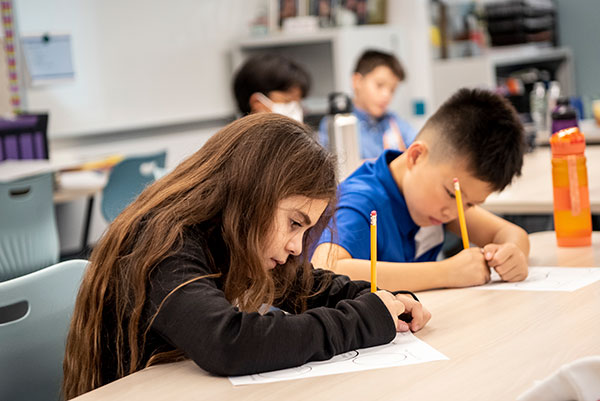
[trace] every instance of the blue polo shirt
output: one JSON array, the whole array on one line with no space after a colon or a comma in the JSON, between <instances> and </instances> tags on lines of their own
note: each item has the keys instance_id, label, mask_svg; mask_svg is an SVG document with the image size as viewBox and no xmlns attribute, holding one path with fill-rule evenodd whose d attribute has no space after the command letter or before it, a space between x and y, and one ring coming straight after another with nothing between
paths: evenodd
<instances>
[{"instance_id":1,"label":"blue polo shirt","mask_svg":"<svg viewBox=\"0 0 600 401\"><path fill-rule=\"evenodd\" d=\"M317 244L332 242L339 245L348 251L354 259L370 259L370 214L373 209L377 211L377 255L379 261L396 262L416 262L435 261L443 243L444 235L444 226L420 227L411 219L404 197L395 182L389 169L389 163L402 154L402 152L387 149L380 157L373 161L367 161L339 185L339 200L335 216L337 232L333 239L329 227L323 233Z\"/></svg>"},{"instance_id":2,"label":"blue polo shirt","mask_svg":"<svg viewBox=\"0 0 600 401\"><path fill-rule=\"evenodd\" d=\"M407 148L415 140L417 133L411 125L396 114L389 111L379 118L374 118L365 111L354 107L352 112L357 118L357 127L360 137L360 144L361 158L365 159L372 158L377 158L386 149L402 150L400 144L400 138ZM321 120L319 127L319 140L323 146L328 147L328 142L327 127L328 115ZM398 129L392 128L392 121ZM398 134L402 137L398 138Z\"/></svg>"}]
</instances>

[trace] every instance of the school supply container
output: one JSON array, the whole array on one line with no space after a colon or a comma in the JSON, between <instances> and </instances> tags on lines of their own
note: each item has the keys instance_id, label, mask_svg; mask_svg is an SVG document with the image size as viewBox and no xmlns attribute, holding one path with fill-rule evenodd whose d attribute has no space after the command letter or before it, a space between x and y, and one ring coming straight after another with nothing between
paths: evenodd
<instances>
[{"instance_id":1,"label":"school supply container","mask_svg":"<svg viewBox=\"0 0 600 401\"><path fill-rule=\"evenodd\" d=\"M554 211L554 223L558 246L571 247L591 245L591 236L592 228L586 162L585 153L585 139L578 127L567 128L553 134L550 139L550 143L552 151L552 168Z\"/></svg>"}]
</instances>

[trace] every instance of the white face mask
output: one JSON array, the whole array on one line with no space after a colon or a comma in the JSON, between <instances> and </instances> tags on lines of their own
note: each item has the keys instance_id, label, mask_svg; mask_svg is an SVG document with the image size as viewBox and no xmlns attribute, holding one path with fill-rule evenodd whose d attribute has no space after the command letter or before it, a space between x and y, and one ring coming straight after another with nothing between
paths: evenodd
<instances>
[{"instance_id":1,"label":"white face mask","mask_svg":"<svg viewBox=\"0 0 600 401\"><path fill-rule=\"evenodd\" d=\"M257 93L258 97L258 100L266 106L270 108L271 112L277 113L291 118L299 122L303 122L303 110L301 104L297 101L293 101L285 103L278 103L274 102L262 93Z\"/></svg>"}]
</instances>

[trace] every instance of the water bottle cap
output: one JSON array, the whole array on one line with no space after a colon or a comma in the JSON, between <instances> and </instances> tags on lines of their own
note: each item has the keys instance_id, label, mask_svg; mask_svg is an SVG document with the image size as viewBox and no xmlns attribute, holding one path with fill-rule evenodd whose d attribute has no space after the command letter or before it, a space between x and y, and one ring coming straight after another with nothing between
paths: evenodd
<instances>
[{"instance_id":1,"label":"water bottle cap","mask_svg":"<svg viewBox=\"0 0 600 401\"><path fill-rule=\"evenodd\" d=\"M550 139L550 143L553 156L562 156L574 154L579 154L583 155L585 150L585 139L584 134L580 131L578 127L572 127L555 132Z\"/></svg>"},{"instance_id":2,"label":"water bottle cap","mask_svg":"<svg viewBox=\"0 0 600 401\"><path fill-rule=\"evenodd\" d=\"M333 92L328 95L328 102L329 108L328 115L339 114L346 114L352 112L352 102L347 94L340 92Z\"/></svg>"},{"instance_id":3,"label":"water bottle cap","mask_svg":"<svg viewBox=\"0 0 600 401\"><path fill-rule=\"evenodd\" d=\"M576 112L573 108L567 107L569 108L564 108L564 106L559 106L556 110L552 112L552 119L555 120L575 120L576 122L577 116Z\"/></svg>"},{"instance_id":4,"label":"water bottle cap","mask_svg":"<svg viewBox=\"0 0 600 401\"><path fill-rule=\"evenodd\" d=\"M568 98L562 97L558 99L557 104L555 108L551 114L553 120L577 120L577 115L576 110L571 106Z\"/></svg>"}]
</instances>

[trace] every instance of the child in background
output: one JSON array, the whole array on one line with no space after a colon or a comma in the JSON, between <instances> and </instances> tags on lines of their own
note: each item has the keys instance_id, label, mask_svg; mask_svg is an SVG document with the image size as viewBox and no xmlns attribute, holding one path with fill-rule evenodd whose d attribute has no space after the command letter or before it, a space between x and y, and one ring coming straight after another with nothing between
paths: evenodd
<instances>
[{"instance_id":1,"label":"child in background","mask_svg":"<svg viewBox=\"0 0 600 401\"><path fill-rule=\"evenodd\" d=\"M405 79L405 73L398 59L392 54L374 50L367 50L361 56L358 61L352 77L352 82L354 94L353 105L353 113L357 116L360 142L361 157L365 159L378 157L385 149L404 150L410 145L416 136L416 132L412 127L393 112L387 110L398 84ZM320 141L324 146L328 146L327 121L327 116L321 120L319 131Z\"/></svg>"},{"instance_id":2,"label":"child in background","mask_svg":"<svg viewBox=\"0 0 600 401\"><path fill-rule=\"evenodd\" d=\"M406 151L386 150L376 161L367 161L340 185L338 206L335 214L336 236L329 229L323 234L311 260L315 266L332 269L353 279L368 279L370 273L369 250L369 213L375 209L378 215L378 286L390 290L405 288L415 291L437 288L474 286L486 283L490 278L490 268L494 268L504 281L519 281L527 278L529 245L527 233L519 227L479 207L491 192L502 190L520 173L523 161L524 145L523 128L513 107L503 98L488 91L462 89L445 102L427 122L415 140ZM462 192L469 238L479 247L471 247L446 260L436 261L444 239L444 228L460 236L460 230L453 181L458 178Z\"/></svg>"},{"instance_id":3,"label":"child in background","mask_svg":"<svg viewBox=\"0 0 600 401\"><path fill-rule=\"evenodd\" d=\"M310 88L310 76L302 66L280 55L271 53L250 56L234 75L233 90L238 107L242 115L261 112L273 112L287 116L301 122L303 121L303 110L300 102L307 94Z\"/></svg>"},{"instance_id":4,"label":"child in background","mask_svg":"<svg viewBox=\"0 0 600 401\"><path fill-rule=\"evenodd\" d=\"M353 349L384 344L395 338L396 331L420 330L430 318L429 312L410 296L380 291L371 293L369 282L352 282L346 277L313 268L304 250L318 238L332 213L336 199L336 159L315 140L306 126L274 113L260 113L238 119L211 137L203 147L169 174L150 186L116 218L94 250L76 302L65 352L63 389L67 400L151 365L189 358L206 371L219 375L242 375L298 366L312 360L324 360ZM397 318L408 312L413 320L407 323ZM266 311L266 305L273 305L286 311Z\"/></svg>"}]
</instances>

